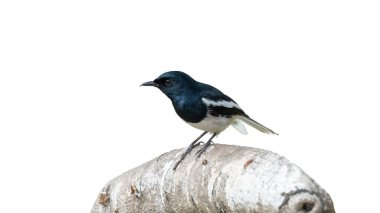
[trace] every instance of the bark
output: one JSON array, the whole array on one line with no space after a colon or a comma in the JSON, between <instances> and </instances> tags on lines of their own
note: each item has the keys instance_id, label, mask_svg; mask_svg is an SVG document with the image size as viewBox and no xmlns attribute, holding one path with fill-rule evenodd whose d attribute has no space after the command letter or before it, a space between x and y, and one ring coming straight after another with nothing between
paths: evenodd
<instances>
[{"instance_id":1,"label":"bark","mask_svg":"<svg viewBox=\"0 0 380 213\"><path fill-rule=\"evenodd\" d=\"M176 150L166 153L138 167L128 171L107 183L101 191L92 209L92 213L156 212L222 212L287 213L294 212L331 213L335 212L331 198L318 184L298 167L279 155L269 151L246 147L217 144L211 146L198 160L194 154L200 147L195 148L178 167L174 172L173 165L178 161L184 149Z\"/></svg>"}]
</instances>

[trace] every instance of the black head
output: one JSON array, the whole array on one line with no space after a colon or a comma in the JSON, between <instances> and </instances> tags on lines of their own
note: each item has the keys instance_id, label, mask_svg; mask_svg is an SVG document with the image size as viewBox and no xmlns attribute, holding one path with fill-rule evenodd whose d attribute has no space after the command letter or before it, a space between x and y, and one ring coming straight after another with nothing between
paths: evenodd
<instances>
[{"instance_id":1,"label":"black head","mask_svg":"<svg viewBox=\"0 0 380 213\"><path fill-rule=\"evenodd\" d=\"M158 88L165 94L170 98L172 98L177 95L178 95L185 89L192 87L196 81L188 75L186 73L179 71L170 71L162 74L153 81L146 82L140 85L141 86L153 86Z\"/></svg>"}]
</instances>

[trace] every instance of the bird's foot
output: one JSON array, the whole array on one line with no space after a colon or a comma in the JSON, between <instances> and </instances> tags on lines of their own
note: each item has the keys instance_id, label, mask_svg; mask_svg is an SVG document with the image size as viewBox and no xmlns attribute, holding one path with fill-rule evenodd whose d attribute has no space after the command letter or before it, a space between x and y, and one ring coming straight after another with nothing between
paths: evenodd
<instances>
[{"instance_id":1,"label":"bird's foot","mask_svg":"<svg viewBox=\"0 0 380 213\"><path fill-rule=\"evenodd\" d=\"M180 160L177 162L173 168L173 170L177 170L176 169L181 162L185 159L186 155L187 155L196 147L203 143L202 141L198 141L198 142L190 144L188 148L186 150L181 156Z\"/></svg>"},{"instance_id":2,"label":"bird's foot","mask_svg":"<svg viewBox=\"0 0 380 213\"><path fill-rule=\"evenodd\" d=\"M208 142L204 144L204 145L201 149L196 152L197 158L201 158L200 157L206 150L213 142L212 141L208 141Z\"/></svg>"},{"instance_id":3,"label":"bird's foot","mask_svg":"<svg viewBox=\"0 0 380 213\"><path fill-rule=\"evenodd\" d=\"M204 144L204 142L203 141L199 141L193 145L193 149L194 148L202 144Z\"/></svg>"}]
</instances>

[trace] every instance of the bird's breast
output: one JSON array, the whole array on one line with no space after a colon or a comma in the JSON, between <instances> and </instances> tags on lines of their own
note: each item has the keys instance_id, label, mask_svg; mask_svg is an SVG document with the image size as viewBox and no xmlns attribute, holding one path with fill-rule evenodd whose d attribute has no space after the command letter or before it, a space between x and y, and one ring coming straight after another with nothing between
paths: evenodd
<instances>
[{"instance_id":1,"label":"bird's breast","mask_svg":"<svg viewBox=\"0 0 380 213\"><path fill-rule=\"evenodd\" d=\"M178 116L182 118L184 121L188 122L195 123L199 122L206 117L207 113L207 106L201 102L199 101L193 100L190 98L184 99L186 98L178 100L172 101L175 110Z\"/></svg>"}]
</instances>

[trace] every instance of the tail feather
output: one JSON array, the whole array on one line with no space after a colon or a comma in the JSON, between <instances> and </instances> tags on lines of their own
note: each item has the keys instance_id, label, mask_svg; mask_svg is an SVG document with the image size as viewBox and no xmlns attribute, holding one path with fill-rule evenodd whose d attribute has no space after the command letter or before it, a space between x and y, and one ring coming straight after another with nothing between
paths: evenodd
<instances>
[{"instance_id":1,"label":"tail feather","mask_svg":"<svg viewBox=\"0 0 380 213\"><path fill-rule=\"evenodd\" d=\"M238 116L237 118L247 124L264 133L278 135L277 133L261 124L254 120L248 117L242 116Z\"/></svg>"},{"instance_id":2,"label":"tail feather","mask_svg":"<svg viewBox=\"0 0 380 213\"><path fill-rule=\"evenodd\" d=\"M248 133L243 123L238 120L234 120L231 124L233 127L241 133L246 135Z\"/></svg>"}]
</instances>

